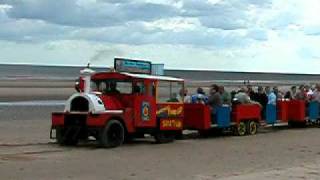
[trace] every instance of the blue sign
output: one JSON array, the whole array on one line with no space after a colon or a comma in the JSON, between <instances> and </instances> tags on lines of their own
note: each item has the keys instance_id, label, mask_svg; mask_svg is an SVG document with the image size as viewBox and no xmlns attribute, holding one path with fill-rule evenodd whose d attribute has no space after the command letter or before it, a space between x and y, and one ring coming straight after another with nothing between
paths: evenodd
<instances>
[{"instance_id":1,"label":"blue sign","mask_svg":"<svg viewBox=\"0 0 320 180\"><path fill-rule=\"evenodd\" d=\"M144 74L151 74L151 62L147 61L134 60L121 58L115 58L114 65L116 71L121 72L139 73Z\"/></svg>"}]
</instances>

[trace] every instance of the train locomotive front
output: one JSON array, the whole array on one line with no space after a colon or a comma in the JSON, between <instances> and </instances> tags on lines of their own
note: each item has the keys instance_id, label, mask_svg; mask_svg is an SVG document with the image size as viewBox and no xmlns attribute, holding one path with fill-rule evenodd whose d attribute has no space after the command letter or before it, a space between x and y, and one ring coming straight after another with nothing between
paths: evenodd
<instances>
[{"instance_id":1,"label":"train locomotive front","mask_svg":"<svg viewBox=\"0 0 320 180\"><path fill-rule=\"evenodd\" d=\"M121 145L124 141L137 137L143 137L145 133L153 136L158 143L164 143L173 141L177 133L181 132L183 127L183 103L177 102L159 102L158 93L164 87L160 87L160 82L167 82L164 88L166 92L171 88L173 83L180 84L183 89L183 79L161 76L156 76L144 74L135 74L123 72L102 72L96 73L87 68L81 72L81 79L83 79L83 88L80 88L80 92L73 94L67 101L63 112L56 112L52 113L52 125L50 138L54 138L52 132L55 130L57 142L62 145L75 145L80 141L85 141L94 138L100 146L107 147L116 147Z\"/></svg>"}]
</instances>

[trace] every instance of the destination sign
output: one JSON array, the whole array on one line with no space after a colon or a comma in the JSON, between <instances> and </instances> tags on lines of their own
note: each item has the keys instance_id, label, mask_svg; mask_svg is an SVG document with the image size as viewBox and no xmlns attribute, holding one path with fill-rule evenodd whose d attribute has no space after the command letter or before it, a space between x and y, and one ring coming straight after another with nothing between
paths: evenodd
<instances>
[{"instance_id":1,"label":"destination sign","mask_svg":"<svg viewBox=\"0 0 320 180\"><path fill-rule=\"evenodd\" d=\"M121 72L139 73L144 74L151 74L152 67L151 66L151 62L147 61L136 60L121 58L115 58L114 63L114 67L116 71Z\"/></svg>"}]
</instances>

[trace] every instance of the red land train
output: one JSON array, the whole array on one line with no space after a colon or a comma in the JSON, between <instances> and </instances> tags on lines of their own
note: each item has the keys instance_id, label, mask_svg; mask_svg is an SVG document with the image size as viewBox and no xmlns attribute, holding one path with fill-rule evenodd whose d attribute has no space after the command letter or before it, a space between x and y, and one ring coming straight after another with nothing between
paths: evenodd
<instances>
[{"instance_id":1,"label":"red land train","mask_svg":"<svg viewBox=\"0 0 320 180\"><path fill-rule=\"evenodd\" d=\"M52 113L52 118L51 139L53 130L55 130L57 142L62 145L74 145L82 140L86 140L90 137L94 137L102 147L115 147L121 145L125 140L137 137L141 137L145 134L149 134L155 138L156 142L161 143L170 142L185 129L189 129L198 130L202 133L213 128L232 129L236 135L252 135L257 133L259 124L276 124L280 122L289 122L290 125L297 124L305 124L309 121L314 122L318 119L319 112L317 103L311 103L306 114L304 101L279 101L277 107L269 105L266 111L266 120L262 121L261 115L261 108L257 105L234 105L233 107L223 106L218 108L215 121L211 121L211 111L209 106L201 104L186 104L179 102L170 102L170 99L177 97L177 93L184 88L184 80L179 78L122 72L102 72L96 73L87 68L81 72L82 74L81 89L78 93L74 94L67 100L65 108L63 112L56 112ZM306 118L307 113L312 118Z\"/></svg>"}]
</instances>

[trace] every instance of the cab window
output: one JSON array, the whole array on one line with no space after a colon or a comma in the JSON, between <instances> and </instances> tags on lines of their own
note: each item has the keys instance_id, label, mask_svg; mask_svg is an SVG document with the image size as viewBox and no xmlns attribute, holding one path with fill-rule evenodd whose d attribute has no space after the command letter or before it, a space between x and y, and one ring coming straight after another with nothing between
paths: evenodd
<instances>
[{"instance_id":1,"label":"cab window","mask_svg":"<svg viewBox=\"0 0 320 180\"><path fill-rule=\"evenodd\" d=\"M93 90L95 90L103 93L104 94L131 94L132 92L132 82L130 81L126 81L108 80L103 80L99 81L93 81L91 84L92 91Z\"/></svg>"},{"instance_id":2,"label":"cab window","mask_svg":"<svg viewBox=\"0 0 320 180\"><path fill-rule=\"evenodd\" d=\"M179 82L160 81L159 81L158 84L158 95L157 99L159 103L172 102L181 102L182 100L182 98L179 93L182 88L183 90L183 84Z\"/></svg>"},{"instance_id":3,"label":"cab window","mask_svg":"<svg viewBox=\"0 0 320 180\"><path fill-rule=\"evenodd\" d=\"M145 88L146 90L144 82L136 82L133 84L132 93L135 94L145 94Z\"/></svg>"}]
</instances>

